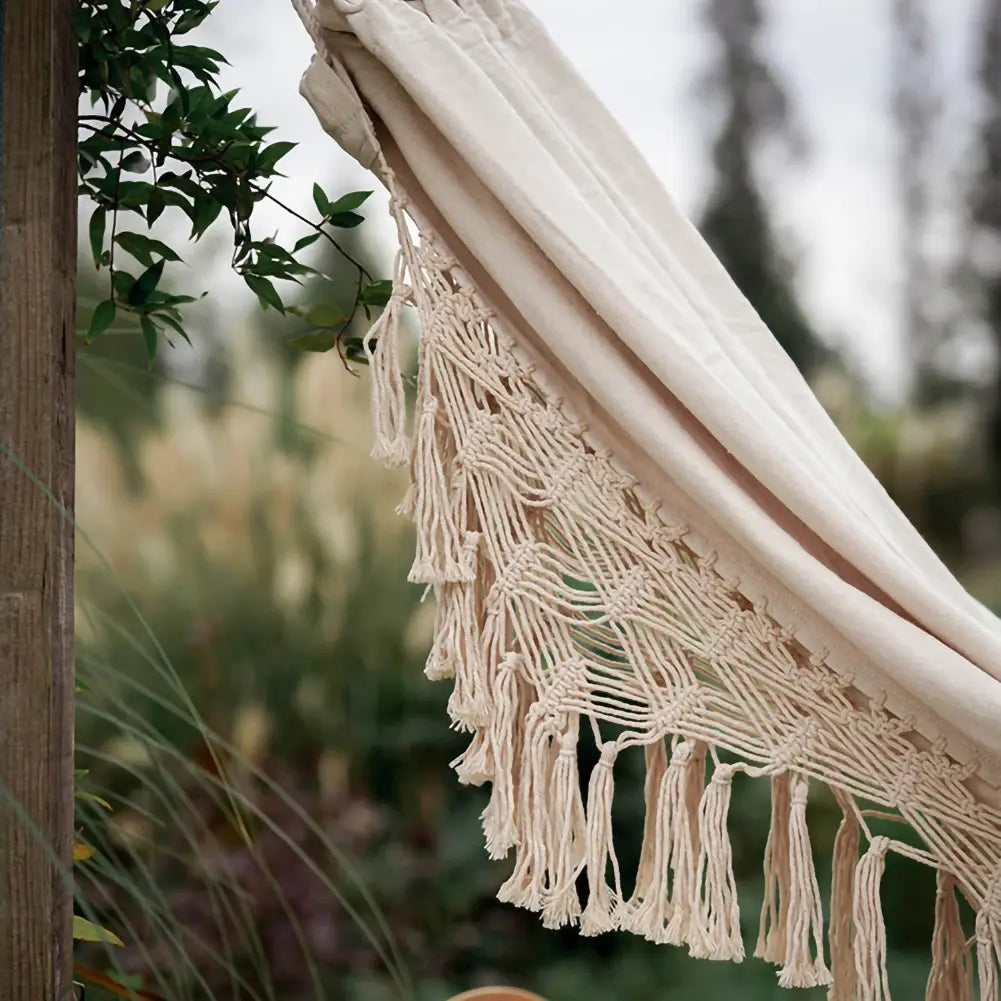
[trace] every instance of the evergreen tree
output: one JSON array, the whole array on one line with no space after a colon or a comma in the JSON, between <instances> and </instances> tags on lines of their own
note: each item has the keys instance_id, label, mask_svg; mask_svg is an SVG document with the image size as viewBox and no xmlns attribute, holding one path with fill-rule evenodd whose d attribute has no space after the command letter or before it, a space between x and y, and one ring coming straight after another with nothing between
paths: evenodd
<instances>
[{"instance_id":1,"label":"evergreen tree","mask_svg":"<svg viewBox=\"0 0 1001 1001\"><path fill-rule=\"evenodd\" d=\"M983 253L977 253L973 262L977 276L980 296L978 304L979 313L996 346L999 357L993 383L992 401L989 419L989 439L994 469L1001 470L1001 0L984 0L982 11L978 76L983 103L979 140L979 164L972 183L970 203L970 220L976 239L973 245Z\"/></svg>"},{"instance_id":2,"label":"evergreen tree","mask_svg":"<svg viewBox=\"0 0 1001 1001\"><path fill-rule=\"evenodd\" d=\"M914 380L914 398L919 406L926 406L941 398L949 383L936 365L935 354L944 332L935 315L934 305L937 277L928 256L926 242L931 215L930 158L938 109L934 83L934 63L928 0L890 0L893 32L892 106L897 135L897 179L900 195L900 251L902 259L901 314Z\"/></svg>"},{"instance_id":3,"label":"evergreen tree","mask_svg":"<svg viewBox=\"0 0 1001 1001\"><path fill-rule=\"evenodd\" d=\"M792 268L779 246L757 176L755 157L763 143L774 138L794 142L788 102L784 90L760 49L764 15L759 0L705 0L704 19L715 41L715 60L705 79L707 94L721 106L722 122L711 151L715 180L698 227L725 267L799 369L809 377L829 354L815 334L796 296Z\"/></svg>"}]
</instances>

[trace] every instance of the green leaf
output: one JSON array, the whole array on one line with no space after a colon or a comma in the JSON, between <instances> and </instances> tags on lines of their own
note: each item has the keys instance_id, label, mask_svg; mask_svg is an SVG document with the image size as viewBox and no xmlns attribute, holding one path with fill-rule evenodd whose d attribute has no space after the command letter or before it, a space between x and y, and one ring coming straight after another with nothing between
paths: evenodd
<instances>
[{"instance_id":1,"label":"green leaf","mask_svg":"<svg viewBox=\"0 0 1001 1001\"><path fill-rule=\"evenodd\" d=\"M335 346L336 338L329 330L314 330L285 340L289 345L303 350L322 353L330 350Z\"/></svg>"},{"instance_id":2,"label":"green leaf","mask_svg":"<svg viewBox=\"0 0 1001 1001\"><path fill-rule=\"evenodd\" d=\"M356 213L348 211L335 213L330 215L328 220L331 225L338 228L353 228L364 222L364 217Z\"/></svg>"},{"instance_id":3,"label":"green leaf","mask_svg":"<svg viewBox=\"0 0 1001 1001\"><path fill-rule=\"evenodd\" d=\"M284 141L272 144L264 148L261 152L258 159L258 168L263 172L272 171L279 161L293 149L296 147L297 143Z\"/></svg>"},{"instance_id":4,"label":"green leaf","mask_svg":"<svg viewBox=\"0 0 1001 1001\"><path fill-rule=\"evenodd\" d=\"M201 195L195 200L192 233L192 238L196 240L201 237L218 217L222 210L222 203L215 198Z\"/></svg>"},{"instance_id":5,"label":"green leaf","mask_svg":"<svg viewBox=\"0 0 1001 1001\"><path fill-rule=\"evenodd\" d=\"M73 939L77 941L104 943L119 947L124 947L124 942L112 932L98 926L86 919L78 915L73 915Z\"/></svg>"},{"instance_id":6,"label":"green leaf","mask_svg":"<svg viewBox=\"0 0 1001 1001\"><path fill-rule=\"evenodd\" d=\"M321 328L325 327L330 328L342 326L348 318L336 306L324 303L311 308L306 315L307 321L314 326Z\"/></svg>"},{"instance_id":7,"label":"green leaf","mask_svg":"<svg viewBox=\"0 0 1001 1001\"><path fill-rule=\"evenodd\" d=\"M166 312L156 312L156 319L170 326L174 330L190 345L191 343L190 339L178 317Z\"/></svg>"},{"instance_id":8,"label":"green leaf","mask_svg":"<svg viewBox=\"0 0 1001 1001\"><path fill-rule=\"evenodd\" d=\"M116 314L116 303L111 299L100 302L93 312L91 322L85 340L91 341L107 330L114 321Z\"/></svg>"},{"instance_id":9,"label":"green leaf","mask_svg":"<svg viewBox=\"0 0 1001 1001\"><path fill-rule=\"evenodd\" d=\"M143 306L148 300L150 293L154 291L162 275L165 262L162 258L147 269L139 277L128 293L129 304L135 306Z\"/></svg>"},{"instance_id":10,"label":"green leaf","mask_svg":"<svg viewBox=\"0 0 1001 1001\"><path fill-rule=\"evenodd\" d=\"M323 234L316 232L298 239L293 248L293 253L298 252L310 246L320 239Z\"/></svg>"},{"instance_id":11,"label":"green leaf","mask_svg":"<svg viewBox=\"0 0 1001 1001\"><path fill-rule=\"evenodd\" d=\"M144 154L136 150L126 155L122 160L120 166L122 170L133 173L142 174L146 172L150 166L150 161Z\"/></svg>"},{"instance_id":12,"label":"green leaf","mask_svg":"<svg viewBox=\"0 0 1001 1001\"><path fill-rule=\"evenodd\" d=\"M158 329L148 315L140 315L140 322L149 363L152 365L156 355L158 342Z\"/></svg>"},{"instance_id":13,"label":"green leaf","mask_svg":"<svg viewBox=\"0 0 1001 1001\"><path fill-rule=\"evenodd\" d=\"M360 294L360 301L365 304L378 307L385 306L391 298L393 290L393 281L386 279L372 281L364 287Z\"/></svg>"},{"instance_id":14,"label":"green leaf","mask_svg":"<svg viewBox=\"0 0 1001 1001\"><path fill-rule=\"evenodd\" d=\"M285 308L280 296L273 284L267 278L251 274L243 274L244 279L249 288L255 293L264 309L270 306L274 308L280 313L285 314Z\"/></svg>"},{"instance_id":15,"label":"green leaf","mask_svg":"<svg viewBox=\"0 0 1001 1001\"><path fill-rule=\"evenodd\" d=\"M127 300L136 281L135 277L124 270L116 269L112 281L113 287L115 292L118 297Z\"/></svg>"},{"instance_id":16,"label":"green leaf","mask_svg":"<svg viewBox=\"0 0 1001 1001\"><path fill-rule=\"evenodd\" d=\"M312 192L315 206L322 216L325 218L330 214L330 203L325 194L318 184L314 183Z\"/></svg>"},{"instance_id":17,"label":"green leaf","mask_svg":"<svg viewBox=\"0 0 1001 1001\"><path fill-rule=\"evenodd\" d=\"M77 799L96 803L108 812L113 812L111 805L104 799L96 794L80 791L76 791L73 796Z\"/></svg>"},{"instance_id":18,"label":"green leaf","mask_svg":"<svg viewBox=\"0 0 1001 1001\"><path fill-rule=\"evenodd\" d=\"M174 250L162 242L138 233L130 232L124 232L116 235L115 242L144 265L150 268L153 264L153 255L157 255L169 261L180 261L180 258Z\"/></svg>"},{"instance_id":19,"label":"green leaf","mask_svg":"<svg viewBox=\"0 0 1001 1001\"><path fill-rule=\"evenodd\" d=\"M345 194L329 205L328 215L351 211L362 205L373 192L371 191L357 191Z\"/></svg>"},{"instance_id":20,"label":"green leaf","mask_svg":"<svg viewBox=\"0 0 1001 1001\"><path fill-rule=\"evenodd\" d=\"M89 236L95 267L100 267L101 257L104 241L107 216L107 212L104 206L100 206L92 213L89 225Z\"/></svg>"},{"instance_id":21,"label":"green leaf","mask_svg":"<svg viewBox=\"0 0 1001 1001\"><path fill-rule=\"evenodd\" d=\"M146 217L148 223L151 227L162 214L165 208L166 202L164 195L159 187L154 187L149 196Z\"/></svg>"}]
</instances>

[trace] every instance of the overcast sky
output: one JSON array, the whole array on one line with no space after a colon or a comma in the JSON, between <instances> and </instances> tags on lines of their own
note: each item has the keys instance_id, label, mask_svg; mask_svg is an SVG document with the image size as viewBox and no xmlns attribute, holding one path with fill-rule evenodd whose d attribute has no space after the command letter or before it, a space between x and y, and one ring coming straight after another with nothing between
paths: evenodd
<instances>
[{"instance_id":1,"label":"overcast sky","mask_svg":"<svg viewBox=\"0 0 1001 1001\"><path fill-rule=\"evenodd\" d=\"M851 346L880 390L892 393L900 384L903 345L898 322L898 241L894 180L894 137L888 121L889 0L771 0L767 43L811 148L805 163L775 167L767 180L778 223L800 268L800 288L812 316L829 339ZM531 0L530 5L605 103L611 108L686 212L694 216L705 193L708 122L692 91L694 80L710 56L699 16L700 0ZM284 161L290 179L282 185L285 198L306 209L314 178L336 190L370 186L371 180L322 133L296 87L310 55L310 44L287 0L226 0L212 19L211 40L234 62L225 84L242 88L265 124L279 124L281 137L303 144ZM944 101L938 143L945 192L955 188L953 176L967 154L976 110L969 68L975 45L977 0L930 0L936 20L938 75ZM388 245L389 230L381 223L368 228Z\"/></svg>"}]
</instances>

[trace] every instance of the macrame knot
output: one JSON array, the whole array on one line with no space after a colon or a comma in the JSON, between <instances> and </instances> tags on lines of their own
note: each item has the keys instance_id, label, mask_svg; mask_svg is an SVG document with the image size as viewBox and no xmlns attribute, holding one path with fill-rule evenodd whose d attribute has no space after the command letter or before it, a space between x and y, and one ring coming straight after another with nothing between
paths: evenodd
<instances>
[{"instance_id":1,"label":"macrame knot","mask_svg":"<svg viewBox=\"0 0 1001 1001\"><path fill-rule=\"evenodd\" d=\"M828 649L824 647L816 647L810 654L807 662L810 668L817 669L825 666L827 661L830 657L830 653Z\"/></svg>"},{"instance_id":2,"label":"macrame knot","mask_svg":"<svg viewBox=\"0 0 1001 1001\"><path fill-rule=\"evenodd\" d=\"M492 446L500 436L504 426L503 422L498 416L492 415L481 410L477 410L471 420L468 429L458 444L456 458L458 463L474 468L482 465L485 458L497 450Z\"/></svg>"},{"instance_id":3,"label":"macrame knot","mask_svg":"<svg viewBox=\"0 0 1001 1001\"><path fill-rule=\"evenodd\" d=\"M498 569L497 575L488 595L488 604L495 604L499 599L517 597L522 593L524 580L529 567L539 561L543 545L532 541L519 542L510 552L508 560L504 566Z\"/></svg>"},{"instance_id":4,"label":"macrame knot","mask_svg":"<svg viewBox=\"0 0 1001 1001\"><path fill-rule=\"evenodd\" d=\"M896 777L891 793L892 805L902 809L912 803L914 795L919 783L919 776L916 772L917 764L916 755L910 755L903 763L902 769Z\"/></svg>"},{"instance_id":5,"label":"macrame knot","mask_svg":"<svg viewBox=\"0 0 1001 1001\"><path fill-rule=\"evenodd\" d=\"M785 771L795 766L802 760L807 758L815 724L812 720L806 719L801 721L793 733L781 744L777 747L771 756L771 765L776 772Z\"/></svg>"},{"instance_id":6,"label":"macrame knot","mask_svg":"<svg viewBox=\"0 0 1001 1001\"><path fill-rule=\"evenodd\" d=\"M587 473L587 458L584 453L574 450L561 462L553 473L541 492L542 502L550 504L555 504L568 494L575 497L579 487L579 480Z\"/></svg>"},{"instance_id":7,"label":"macrame knot","mask_svg":"<svg viewBox=\"0 0 1001 1001\"><path fill-rule=\"evenodd\" d=\"M777 642L784 646L789 646L797 641L796 633L792 627L788 625L783 625L776 628L774 635Z\"/></svg>"},{"instance_id":8,"label":"macrame knot","mask_svg":"<svg viewBox=\"0 0 1001 1001\"><path fill-rule=\"evenodd\" d=\"M682 721L702 705L702 701L700 685L696 682L670 692L670 700L656 707L655 721L657 731L666 735L677 731ZM690 757L691 751L690 745L685 742L686 749L684 753Z\"/></svg>"},{"instance_id":9,"label":"macrame knot","mask_svg":"<svg viewBox=\"0 0 1001 1001\"><path fill-rule=\"evenodd\" d=\"M711 781L715 783L727 785L731 784L736 770L734 766L724 763L720 763L714 770Z\"/></svg>"},{"instance_id":10,"label":"macrame knot","mask_svg":"<svg viewBox=\"0 0 1001 1001\"><path fill-rule=\"evenodd\" d=\"M704 656L711 658L726 648L730 640L737 631L744 617L744 612L738 607L734 607L717 627L710 640L704 649Z\"/></svg>"},{"instance_id":11,"label":"macrame knot","mask_svg":"<svg viewBox=\"0 0 1001 1001\"><path fill-rule=\"evenodd\" d=\"M618 745L613 741L609 741L602 744L600 753L599 766L610 768L614 767L618 752Z\"/></svg>"},{"instance_id":12,"label":"macrame knot","mask_svg":"<svg viewBox=\"0 0 1001 1001\"><path fill-rule=\"evenodd\" d=\"M648 593L650 586L649 578L643 568L637 566L631 568L616 584L610 595L604 603L607 615L611 619L619 619L636 610L641 598Z\"/></svg>"}]
</instances>

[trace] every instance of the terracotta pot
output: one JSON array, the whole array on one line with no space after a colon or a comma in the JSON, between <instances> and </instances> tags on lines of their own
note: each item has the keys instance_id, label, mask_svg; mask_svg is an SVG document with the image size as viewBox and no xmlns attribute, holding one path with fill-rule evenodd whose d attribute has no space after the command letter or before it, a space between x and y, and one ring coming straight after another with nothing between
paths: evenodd
<instances>
[{"instance_id":1,"label":"terracotta pot","mask_svg":"<svg viewBox=\"0 0 1001 1001\"><path fill-rule=\"evenodd\" d=\"M454 996L450 1001L545 1001L540 996L519 989L506 987L483 987Z\"/></svg>"}]
</instances>

